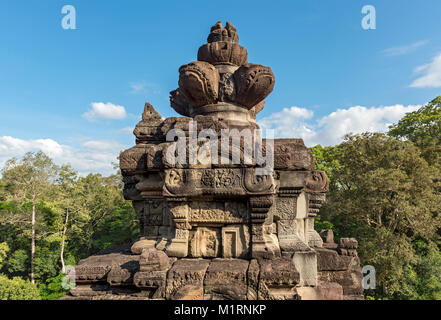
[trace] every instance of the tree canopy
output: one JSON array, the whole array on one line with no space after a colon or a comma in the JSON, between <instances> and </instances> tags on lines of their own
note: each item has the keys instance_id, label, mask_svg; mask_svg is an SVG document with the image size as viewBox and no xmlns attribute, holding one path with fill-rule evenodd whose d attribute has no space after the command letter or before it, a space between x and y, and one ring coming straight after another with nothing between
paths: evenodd
<instances>
[{"instance_id":1,"label":"tree canopy","mask_svg":"<svg viewBox=\"0 0 441 320\"><path fill-rule=\"evenodd\" d=\"M123 200L121 177L118 173L107 178L97 173L81 176L68 165L56 166L51 159L41 152L25 154L22 159L10 159L4 167L0 181L0 272L7 276L0 288L30 288L31 292L34 287L23 287L24 282L34 280L39 291L38 297L32 293L22 296L13 296L8 293L1 297L26 299L31 298L56 299L67 293L60 284L63 278L62 271L66 265L74 265L81 259L111 246L133 241L138 235L138 218L129 201Z\"/></svg>"}]
</instances>

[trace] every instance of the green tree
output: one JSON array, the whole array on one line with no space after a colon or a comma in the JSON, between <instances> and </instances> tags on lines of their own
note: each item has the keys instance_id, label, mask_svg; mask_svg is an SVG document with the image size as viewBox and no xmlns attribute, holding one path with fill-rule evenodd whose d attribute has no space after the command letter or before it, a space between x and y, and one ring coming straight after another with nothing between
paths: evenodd
<instances>
[{"instance_id":1,"label":"green tree","mask_svg":"<svg viewBox=\"0 0 441 320\"><path fill-rule=\"evenodd\" d=\"M2 269L4 261L5 261L7 256L10 249L7 243L5 242L1 243L0 244L0 270Z\"/></svg>"},{"instance_id":2,"label":"green tree","mask_svg":"<svg viewBox=\"0 0 441 320\"><path fill-rule=\"evenodd\" d=\"M45 282L45 283L40 285L39 288L40 295L43 300L57 300L67 294L68 290L64 289L63 286L63 280L65 276L63 272L61 272L58 276L50 278L48 278Z\"/></svg>"},{"instance_id":3,"label":"green tree","mask_svg":"<svg viewBox=\"0 0 441 320\"><path fill-rule=\"evenodd\" d=\"M390 129L389 134L396 137L403 137L413 141L415 141L419 138L423 137L427 137L438 140L438 142L441 142L441 96L439 96L415 112L408 113L394 125Z\"/></svg>"},{"instance_id":4,"label":"green tree","mask_svg":"<svg viewBox=\"0 0 441 320\"><path fill-rule=\"evenodd\" d=\"M379 133L347 136L334 155L339 167L333 170L333 181L327 203L323 207L321 211L322 217L333 222L337 237L348 236L357 237L360 243L359 253L363 263L375 265L377 273L377 284L380 284L382 294L391 297L397 296L401 297L406 296L405 289L400 283L409 270L407 266L418 263L418 254L412 245L414 240L436 241L441 222L439 213L441 209L441 195L436 192L433 177L439 174L436 168L430 166L422 156L420 150L410 141L403 141Z\"/></svg>"},{"instance_id":5,"label":"green tree","mask_svg":"<svg viewBox=\"0 0 441 320\"><path fill-rule=\"evenodd\" d=\"M68 228L70 221L70 216L77 213L80 209L80 205L78 200L78 188L76 188L78 180L78 175L70 166L62 165L57 182L58 190L58 194L57 198L59 202L59 205L64 214L64 218L60 227L59 226L60 234L60 257L62 272L65 272L65 254L66 236Z\"/></svg>"},{"instance_id":6,"label":"green tree","mask_svg":"<svg viewBox=\"0 0 441 320\"><path fill-rule=\"evenodd\" d=\"M27 275L27 273L29 262L29 257L28 253L24 250L23 249L20 249L16 250L9 256L5 265L6 271L10 274L18 275L23 276Z\"/></svg>"},{"instance_id":7,"label":"green tree","mask_svg":"<svg viewBox=\"0 0 441 320\"><path fill-rule=\"evenodd\" d=\"M320 170L325 171L331 184L333 181L333 172L341 167L340 166L337 155L338 151L338 146L330 146L322 147L321 145L317 145L309 149L312 151L314 158L314 166L315 170Z\"/></svg>"},{"instance_id":8,"label":"green tree","mask_svg":"<svg viewBox=\"0 0 441 320\"><path fill-rule=\"evenodd\" d=\"M73 265L81 259L108 247L133 241L139 233L138 217L130 203L122 197L122 178L119 172L106 178L98 174L91 174L87 176L80 176L69 166L55 166L50 158L40 152L35 154L28 153L21 160L10 159L2 172L0 183L0 255L4 271L9 279L19 279L15 276L32 279L37 284L43 299L54 299L65 294L61 284L65 265ZM9 253L3 258L2 252L7 242Z\"/></svg>"},{"instance_id":9,"label":"green tree","mask_svg":"<svg viewBox=\"0 0 441 320\"><path fill-rule=\"evenodd\" d=\"M89 174L88 176L79 178L75 188L76 200L79 205L78 213L71 220L72 224L68 233L72 244L75 244L76 250L81 251L77 256L85 257L94 252L107 248L112 245L119 244L132 241L136 236L138 232L138 227L137 216L129 202L124 200L120 187L120 178L113 176L107 177L103 177L99 174Z\"/></svg>"},{"instance_id":10,"label":"green tree","mask_svg":"<svg viewBox=\"0 0 441 320\"><path fill-rule=\"evenodd\" d=\"M31 283L35 284L35 272L34 267L36 232L36 216L38 203L44 200L50 194L51 184L55 178L56 174L58 168L48 156L41 152L36 153L27 153L20 162L14 158L7 161L2 173L2 179L6 186L7 193L7 199L16 203L24 209L30 217L31 233L31 250L30 257L31 270L30 275Z\"/></svg>"},{"instance_id":11,"label":"green tree","mask_svg":"<svg viewBox=\"0 0 441 320\"><path fill-rule=\"evenodd\" d=\"M415 112L408 113L396 124L390 127L389 135L395 137L407 139L414 142L420 149L422 153L422 155L430 165L441 169L441 95Z\"/></svg>"},{"instance_id":12,"label":"green tree","mask_svg":"<svg viewBox=\"0 0 441 320\"><path fill-rule=\"evenodd\" d=\"M0 275L0 300L39 300L41 299L39 291L37 286L28 281L22 279L18 277L14 277L13 279L8 279L6 276Z\"/></svg>"},{"instance_id":13,"label":"green tree","mask_svg":"<svg viewBox=\"0 0 441 320\"><path fill-rule=\"evenodd\" d=\"M334 171L340 168L340 165L337 159L338 150L338 146L330 146L322 147L321 145L317 145L309 149L312 151L314 160L314 166L315 170L321 170L326 172L330 184L334 183L333 174ZM314 224L314 228L318 233L322 230L329 229L334 229L333 223L324 219L319 213L315 218Z\"/></svg>"}]
</instances>

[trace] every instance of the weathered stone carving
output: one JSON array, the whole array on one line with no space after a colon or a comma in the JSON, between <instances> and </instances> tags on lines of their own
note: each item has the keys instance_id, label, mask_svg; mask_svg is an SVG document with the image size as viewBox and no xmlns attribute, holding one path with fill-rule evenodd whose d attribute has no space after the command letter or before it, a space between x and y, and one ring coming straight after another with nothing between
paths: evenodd
<instances>
[{"instance_id":1,"label":"weathered stone carving","mask_svg":"<svg viewBox=\"0 0 441 320\"><path fill-rule=\"evenodd\" d=\"M205 105L212 104L217 101L219 85L219 73L215 67L207 62L199 61L195 61L183 66L179 70L180 74L179 79L179 84L180 90L186 98L189 103L194 107L199 107Z\"/></svg>"},{"instance_id":2,"label":"weathered stone carving","mask_svg":"<svg viewBox=\"0 0 441 320\"><path fill-rule=\"evenodd\" d=\"M247 50L238 44L237 30L228 22L224 28L219 21L211 29L207 44L200 47L197 60L179 68L179 87L170 93L170 104L174 110L185 117L162 118L152 105L145 103L142 119L135 127L136 145L120 154L120 166L124 184L123 196L131 201L139 218L140 236L135 242L105 251L80 261L75 270L77 286L64 299L171 299L175 300L228 299L260 300L277 299L361 299L362 294L360 262L356 250L358 243L354 238L341 238L336 245L332 231L322 231L319 235L314 229L314 218L319 212L329 188L327 176L323 171L314 171L313 155L301 139L286 139L264 140L260 156L252 153L256 141L256 114L264 108L264 100L273 90L275 79L270 68L247 62ZM273 152L274 169L263 172L264 160ZM228 140L227 155L219 143L212 148L212 142L221 140L226 130ZM236 137L240 144L229 143ZM233 153L240 156L233 163ZM174 157L179 157L180 161L168 161ZM198 156L194 158L190 151L196 151ZM167 136L178 131L178 136Z\"/></svg>"},{"instance_id":3,"label":"weathered stone carving","mask_svg":"<svg viewBox=\"0 0 441 320\"><path fill-rule=\"evenodd\" d=\"M301 139L275 139L274 142L274 165L275 169L284 170L288 169L293 170L312 170L314 165L312 152L306 147ZM265 155L266 150L262 151Z\"/></svg>"},{"instance_id":4,"label":"weathered stone carving","mask_svg":"<svg viewBox=\"0 0 441 320\"><path fill-rule=\"evenodd\" d=\"M219 20L216 24L211 27L209 37L208 35L207 42L209 43L221 41L237 43L239 39L238 35L237 34L237 29L229 22L227 22L225 28L223 28L221 20L220 22Z\"/></svg>"},{"instance_id":5,"label":"weathered stone carving","mask_svg":"<svg viewBox=\"0 0 441 320\"><path fill-rule=\"evenodd\" d=\"M249 219L248 211L246 203L237 201L217 202L206 202L198 201L196 202L190 202L190 208L189 219L192 224L204 225L205 224L226 224L247 223Z\"/></svg>"},{"instance_id":6,"label":"weathered stone carving","mask_svg":"<svg viewBox=\"0 0 441 320\"><path fill-rule=\"evenodd\" d=\"M190 106L187 100L184 95L180 92L179 88L170 92L170 103L172 108L178 113L184 116L190 117Z\"/></svg>"},{"instance_id":7,"label":"weathered stone carving","mask_svg":"<svg viewBox=\"0 0 441 320\"><path fill-rule=\"evenodd\" d=\"M203 282L204 280L206 271L210 263L210 260L190 259L182 259L175 262L170 270L169 270L167 278L166 295L167 299L176 300L203 300L204 296Z\"/></svg>"},{"instance_id":8,"label":"weathered stone carving","mask_svg":"<svg viewBox=\"0 0 441 320\"><path fill-rule=\"evenodd\" d=\"M197 258L201 257L206 258L213 258L221 256L221 232L220 228L199 227L195 232L191 233L190 240L190 256Z\"/></svg>"},{"instance_id":9,"label":"weathered stone carving","mask_svg":"<svg viewBox=\"0 0 441 320\"><path fill-rule=\"evenodd\" d=\"M247 63L248 54L246 49L236 43L223 41L219 41L208 43L200 47L198 53L198 61L205 61L215 65L218 64L230 64L240 66Z\"/></svg>"},{"instance_id":10,"label":"weathered stone carving","mask_svg":"<svg viewBox=\"0 0 441 320\"><path fill-rule=\"evenodd\" d=\"M214 259L210 264L206 272L204 283L204 298L211 300L227 299L230 300L246 300L248 291L247 282L247 272L249 263L247 260L235 259Z\"/></svg>"},{"instance_id":11,"label":"weathered stone carving","mask_svg":"<svg viewBox=\"0 0 441 320\"><path fill-rule=\"evenodd\" d=\"M312 171L310 175L306 178L306 190L307 192L316 193L325 193L329 192L329 184L327 176L325 172L323 171Z\"/></svg>"},{"instance_id":12,"label":"weathered stone carving","mask_svg":"<svg viewBox=\"0 0 441 320\"><path fill-rule=\"evenodd\" d=\"M270 68L260 65L248 63L239 67L234 74L234 78L236 83L236 99L235 101L249 109L255 106L267 97L272 91L274 87L275 78Z\"/></svg>"},{"instance_id":13,"label":"weathered stone carving","mask_svg":"<svg viewBox=\"0 0 441 320\"><path fill-rule=\"evenodd\" d=\"M296 269L293 260L289 258L275 258L277 259L265 260L260 260L260 278L258 292L258 300L293 300L297 299L297 296L295 288L300 280L300 274Z\"/></svg>"}]
</instances>

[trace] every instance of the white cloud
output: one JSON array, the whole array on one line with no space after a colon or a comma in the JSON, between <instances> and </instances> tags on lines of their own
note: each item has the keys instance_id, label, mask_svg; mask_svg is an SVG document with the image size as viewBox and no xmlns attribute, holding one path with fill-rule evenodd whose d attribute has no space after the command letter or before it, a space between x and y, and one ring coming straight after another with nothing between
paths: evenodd
<instances>
[{"instance_id":1,"label":"white cloud","mask_svg":"<svg viewBox=\"0 0 441 320\"><path fill-rule=\"evenodd\" d=\"M117 133L126 134L133 134L134 128L135 127L126 127L122 128L116 131Z\"/></svg>"},{"instance_id":2,"label":"white cloud","mask_svg":"<svg viewBox=\"0 0 441 320\"><path fill-rule=\"evenodd\" d=\"M431 63L416 67L414 70L415 73L422 73L422 75L411 83L409 87L422 88L429 87L436 88L441 87L441 53L433 59Z\"/></svg>"},{"instance_id":3,"label":"white cloud","mask_svg":"<svg viewBox=\"0 0 441 320\"><path fill-rule=\"evenodd\" d=\"M396 122L400 119L408 112L414 111L422 106L416 105L411 105L407 106L399 105L391 106L369 107L359 106L353 106L346 109L339 109L315 121L312 121L313 111L303 108L296 107L286 108L279 112L271 115L262 119L258 122L262 129L271 129L275 130L275 137L286 138L302 138L305 142L307 146L313 146L317 144L326 145L334 145L340 143L343 139L344 135L349 133L378 132L384 132L388 130L388 126Z\"/></svg>"},{"instance_id":4,"label":"white cloud","mask_svg":"<svg viewBox=\"0 0 441 320\"><path fill-rule=\"evenodd\" d=\"M382 51L386 56L395 56L404 55L412 52L425 45L430 41L427 40L422 40L424 41L420 41L410 44L411 45L400 46L389 48Z\"/></svg>"},{"instance_id":5,"label":"white cloud","mask_svg":"<svg viewBox=\"0 0 441 320\"><path fill-rule=\"evenodd\" d=\"M98 102L94 102L90 105L93 108L83 114L83 117L90 121L98 118L111 119L124 119L127 115L126 111L124 106L118 105L113 104L109 102L108 103Z\"/></svg>"},{"instance_id":6,"label":"white cloud","mask_svg":"<svg viewBox=\"0 0 441 320\"><path fill-rule=\"evenodd\" d=\"M58 165L65 164L69 164L81 174L85 175L89 173L100 173L107 175L114 173L112 162L117 162L117 156L125 147L117 142L104 140L90 140L83 143L81 148L75 148L67 145L63 145L51 139L24 140L8 136L0 136L0 168L2 168L7 160L13 157L21 158L27 152L36 152L40 150L53 159Z\"/></svg>"},{"instance_id":7,"label":"white cloud","mask_svg":"<svg viewBox=\"0 0 441 320\"><path fill-rule=\"evenodd\" d=\"M149 93L154 94L158 94L161 92L157 84L151 83L150 83L143 80L142 81L134 82L130 82L129 85L131 89L130 94L145 94Z\"/></svg>"},{"instance_id":8,"label":"white cloud","mask_svg":"<svg viewBox=\"0 0 441 320\"><path fill-rule=\"evenodd\" d=\"M98 150L102 151L117 150L122 150L123 146L119 143L115 141L103 140L90 140L83 143L82 142L82 146L83 146L90 150Z\"/></svg>"},{"instance_id":9,"label":"white cloud","mask_svg":"<svg viewBox=\"0 0 441 320\"><path fill-rule=\"evenodd\" d=\"M270 129L274 130L275 137L281 137L285 138L290 137L293 132L296 132L296 137L301 138L305 140L313 131L306 123L305 120L312 118L314 114L313 111L295 106L289 108L285 108L281 111L273 114L258 121L259 125L262 129Z\"/></svg>"}]
</instances>

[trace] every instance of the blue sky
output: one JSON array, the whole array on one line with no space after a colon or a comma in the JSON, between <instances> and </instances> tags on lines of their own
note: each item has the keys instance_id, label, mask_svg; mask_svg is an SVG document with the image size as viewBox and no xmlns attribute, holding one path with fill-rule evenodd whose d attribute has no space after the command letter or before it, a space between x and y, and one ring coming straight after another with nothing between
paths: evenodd
<instances>
[{"instance_id":1,"label":"blue sky","mask_svg":"<svg viewBox=\"0 0 441 320\"><path fill-rule=\"evenodd\" d=\"M177 116L168 103L169 92L177 87L179 66L195 60L198 48L205 43L211 25L218 21L231 21L238 30L240 44L247 48L250 62L271 66L276 78L276 85L258 119L262 127L274 129L279 137L302 137L308 145L338 143L345 132L382 131L407 112L415 110L441 93L441 0L414 1L410 0L366 1L351 0L283 1L242 0L215 2L206 1L76 0L1 0L0 8L0 166L10 157L41 149L60 162L69 162L82 173L93 172L111 173L111 163L119 151L134 145L134 138L131 131L140 118L145 100L151 102L163 117ZM61 26L63 5L73 5L76 10L76 30L64 30ZM363 30L361 8L372 4L376 10L376 30ZM116 118L110 120L105 108ZM95 113L91 112L95 103Z\"/></svg>"}]
</instances>

